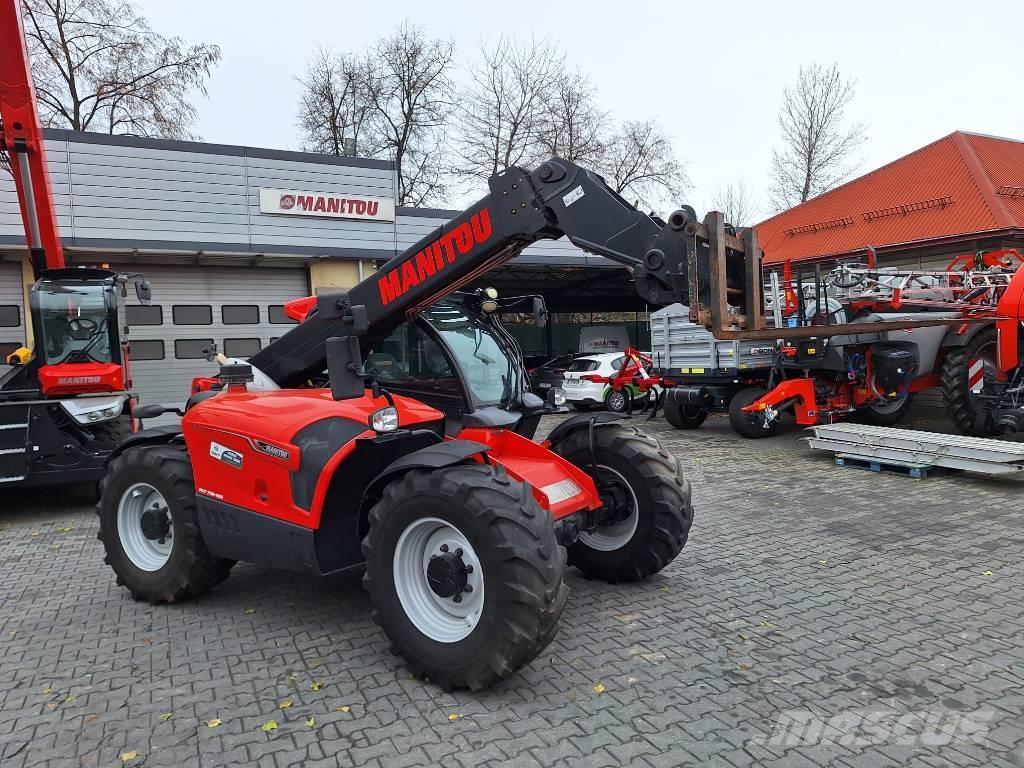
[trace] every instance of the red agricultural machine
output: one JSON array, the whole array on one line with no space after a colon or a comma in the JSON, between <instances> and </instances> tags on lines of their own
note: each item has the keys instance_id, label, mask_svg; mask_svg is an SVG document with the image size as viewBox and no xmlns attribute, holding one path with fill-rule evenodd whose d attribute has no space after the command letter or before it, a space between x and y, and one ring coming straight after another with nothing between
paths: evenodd
<instances>
[{"instance_id":1,"label":"red agricultural machine","mask_svg":"<svg viewBox=\"0 0 1024 768\"><path fill-rule=\"evenodd\" d=\"M132 431L131 399L126 334L119 324L119 302L127 283L141 276L133 274L118 274L105 269L68 269L65 263L45 158L42 134L16 0L0 1L0 152L13 177L36 282L29 291L30 326L34 336L34 349L20 348L3 361L10 367L0 375L0 491L17 486L99 481L115 445ZM135 282L140 300L149 300L149 285L143 281Z\"/></svg>"}]
</instances>

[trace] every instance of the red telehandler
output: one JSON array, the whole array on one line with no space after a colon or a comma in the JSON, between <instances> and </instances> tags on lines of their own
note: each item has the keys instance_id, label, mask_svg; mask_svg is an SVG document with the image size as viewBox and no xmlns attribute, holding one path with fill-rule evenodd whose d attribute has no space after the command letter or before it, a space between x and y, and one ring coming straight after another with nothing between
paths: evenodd
<instances>
[{"instance_id":1,"label":"red telehandler","mask_svg":"<svg viewBox=\"0 0 1024 768\"><path fill-rule=\"evenodd\" d=\"M0 376L0 492L13 486L98 481L117 442L131 432L131 401L126 340L118 323L118 303L133 275L118 274L105 269L66 269L45 157L43 138L17 0L0 0L0 151L14 179L30 257L36 281L29 293L30 326L34 336L34 350L19 349L3 361L11 367ZM148 300L150 286L142 280L134 284L141 300Z\"/></svg>"}]
</instances>

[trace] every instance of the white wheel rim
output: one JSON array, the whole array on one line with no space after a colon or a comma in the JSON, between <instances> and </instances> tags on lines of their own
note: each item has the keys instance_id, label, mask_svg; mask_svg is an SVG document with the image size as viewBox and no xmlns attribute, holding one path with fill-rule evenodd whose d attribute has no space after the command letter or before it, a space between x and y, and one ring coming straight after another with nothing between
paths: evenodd
<instances>
[{"instance_id":1,"label":"white wheel rim","mask_svg":"<svg viewBox=\"0 0 1024 768\"><path fill-rule=\"evenodd\" d=\"M598 465L599 472L615 475L629 491L632 500L633 510L627 518L614 524L599 527L592 531L581 531L579 537L581 542L592 549L607 552L617 550L628 544L635 534L639 520L639 510L635 492L622 474L611 468L604 465Z\"/></svg>"},{"instance_id":2,"label":"white wheel rim","mask_svg":"<svg viewBox=\"0 0 1024 768\"><path fill-rule=\"evenodd\" d=\"M174 529L167 503L161 493L148 483L136 483L125 491L119 502L117 516L117 529L121 546L129 560L139 569L148 572L158 571L166 564L172 551ZM156 513L164 512L170 530L162 540L148 538L143 531L143 517L147 510Z\"/></svg>"},{"instance_id":3,"label":"white wheel rim","mask_svg":"<svg viewBox=\"0 0 1024 768\"><path fill-rule=\"evenodd\" d=\"M608 402L609 410L616 411L621 411L625 409L625 395L619 391L613 390L609 395Z\"/></svg>"},{"instance_id":4,"label":"white wheel rim","mask_svg":"<svg viewBox=\"0 0 1024 768\"><path fill-rule=\"evenodd\" d=\"M468 637L479 623L484 604L484 584L481 563L467 537L456 527L441 519L430 517L414 521L403 531L396 545L393 558L393 577L397 595L406 615L418 630L431 639L442 643L455 643ZM473 569L466 576L466 584L473 590L461 593L459 603L452 597L442 597L433 590L427 576L427 569L432 557L461 550L463 563Z\"/></svg>"},{"instance_id":5,"label":"white wheel rim","mask_svg":"<svg viewBox=\"0 0 1024 768\"><path fill-rule=\"evenodd\" d=\"M898 411L899 409L903 407L909 394L895 400L872 404L870 409L881 415L888 415Z\"/></svg>"}]
</instances>

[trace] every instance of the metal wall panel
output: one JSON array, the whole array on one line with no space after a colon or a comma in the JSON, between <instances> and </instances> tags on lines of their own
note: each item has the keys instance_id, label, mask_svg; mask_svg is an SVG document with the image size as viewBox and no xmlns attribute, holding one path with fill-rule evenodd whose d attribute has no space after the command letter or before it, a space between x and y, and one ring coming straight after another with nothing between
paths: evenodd
<instances>
[{"instance_id":1,"label":"metal wall panel","mask_svg":"<svg viewBox=\"0 0 1024 768\"><path fill-rule=\"evenodd\" d=\"M188 396L191 379L196 376L216 373L216 365L201 359L175 359L175 342L212 338L223 352L225 339L259 339L261 347L284 333L292 325L270 324L268 308L309 294L308 273L305 268L250 268L207 266L200 267L135 265L112 265L114 269L142 271L152 284L152 305L161 307L162 325L135 325L130 328L130 340L162 341L164 345L164 360L132 360L131 367L133 388L140 396L143 403L183 404ZM174 305L202 305L212 307L212 325L173 325L173 309ZM258 305L260 323L224 325L222 314L223 305ZM128 305L139 305L134 292L129 290Z\"/></svg>"},{"instance_id":2,"label":"metal wall panel","mask_svg":"<svg viewBox=\"0 0 1024 768\"><path fill-rule=\"evenodd\" d=\"M13 345L23 346L25 342L26 309L23 304L22 275L20 262L0 262L0 306L7 307L14 306L19 308L19 325L10 327L4 326L0 327L0 376L9 369L4 362Z\"/></svg>"}]
</instances>

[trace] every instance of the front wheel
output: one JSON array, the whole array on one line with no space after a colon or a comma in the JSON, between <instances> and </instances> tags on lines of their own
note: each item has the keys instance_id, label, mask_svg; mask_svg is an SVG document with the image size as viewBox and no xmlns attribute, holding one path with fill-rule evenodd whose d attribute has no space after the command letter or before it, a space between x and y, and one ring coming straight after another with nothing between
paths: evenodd
<instances>
[{"instance_id":1,"label":"front wheel","mask_svg":"<svg viewBox=\"0 0 1024 768\"><path fill-rule=\"evenodd\" d=\"M154 603L173 602L205 592L226 578L235 561L213 556L204 543L199 528L192 469L186 449L172 446L150 446L127 450L112 460L106 476L100 483L100 497L97 507L100 525L98 537L106 550L105 562L116 573L116 583L127 588L134 598Z\"/></svg>"},{"instance_id":2,"label":"front wheel","mask_svg":"<svg viewBox=\"0 0 1024 768\"><path fill-rule=\"evenodd\" d=\"M750 439L756 439L774 436L778 432L779 422L777 416L767 421L764 411L743 411L744 408L753 404L767 394L766 390L758 387L749 387L738 392L731 400L729 406L729 418L730 424L735 432L743 437Z\"/></svg>"},{"instance_id":3,"label":"front wheel","mask_svg":"<svg viewBox=\"0 0 1024 768\"><path fill-rule=\"evenodd\" d=\"M446 690L457 688L481 689L511 675L534 658L554 637L569 590L564 584L565 550L558 545L550 518L536 502L528 486L514 480L498 467L464 464L431 471L413 470L389 484L369 515L369 531L362 544L367 566L363 582L372 599L374 618L391 640L393 651L404 657L415 674L438 683Z\"/></svg>"},{"instance_id":4,"label":"front wheel","mask_svg":"<svg viewBox=\"0 0 1024 768\"><path fill-rule=\"evenodd\" d=\"M683 477L677 460L662 449L658 441L637 429L617 424L605 424L592 430L578 429L551 446L552 450L575 465L586 470L594 478L603 502L602 519L594 529L581 532L579 540L569 548L568 561L586 575L613 583L639 580L658 572L670 563L685 545L693 518L690 485ZM589 439L592 432L594 443L591 450ZM598 467L592 467L592 456Z\"/></svg>"}]
</instances>

